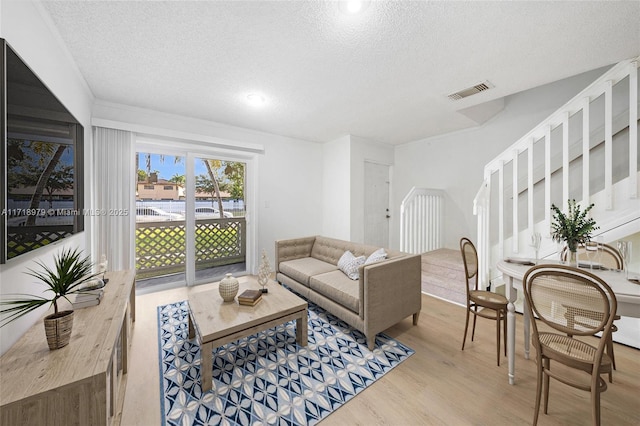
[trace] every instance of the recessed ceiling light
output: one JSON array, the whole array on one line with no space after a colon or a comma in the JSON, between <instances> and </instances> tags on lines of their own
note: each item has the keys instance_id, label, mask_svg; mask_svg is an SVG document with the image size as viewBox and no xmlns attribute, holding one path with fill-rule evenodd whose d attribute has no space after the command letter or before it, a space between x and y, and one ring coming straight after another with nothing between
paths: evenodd
<instances>
[{"instance_id":1,"label":"recessed ceiling light","mask_svg":"<svg viewBox=\"0 0 640 426\"><path fill-rule=\"evenodd\" d=\"M341 2L341 8L344 13L351 14L356 14L361 12L365 9L369 2L365 0L346 0Z\"/></svg>"},{"instance_id":2,"label":"recessed ceiling light","mask_svg":"<svg viewBox=\"0 0 640 426\"><path fill-rule=\"evenodd\" d=\"M261 106L265 104L266 100L266 98L262 95L255 93L250 93L252 94L248 94L246 98L248 103L253 106Z\"/></svg>"}]
</instances>

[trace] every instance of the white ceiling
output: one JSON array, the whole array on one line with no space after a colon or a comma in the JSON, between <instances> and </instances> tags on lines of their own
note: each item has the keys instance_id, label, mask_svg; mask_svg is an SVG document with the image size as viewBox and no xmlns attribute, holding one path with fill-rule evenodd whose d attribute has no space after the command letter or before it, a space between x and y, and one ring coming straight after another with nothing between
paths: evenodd
<instances>
[{"instance_id":1,"label":"white ceiling","mask_svg":"<svg viewBox=\"0 0 640 426\"><path fill-rule=\"evenodd\" d=\"M476 1L372 1L361 15L351 16L342 13L338 1L48 1L43 2L96 98L324 143L349 133L381 142L398 144L478 125L458 110L479 105L472 116L488 116L477 109L496 107L488 101L640 55L640 2ZM450 101L446 95L473 85L488 79L496 88L460 101ZM248 106L245 97L250 92L263 93L268 102L259 108Z\"/></svg>"}]
</instances>

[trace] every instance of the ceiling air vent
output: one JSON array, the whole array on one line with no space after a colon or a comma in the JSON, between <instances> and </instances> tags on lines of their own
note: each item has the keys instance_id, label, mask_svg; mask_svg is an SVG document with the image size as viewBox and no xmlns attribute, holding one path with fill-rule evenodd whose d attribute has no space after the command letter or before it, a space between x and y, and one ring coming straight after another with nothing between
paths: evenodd
<instances>
[{"instance_id":1,"label":"ceiling air vent","mask_svg":"<svg viewBox=\"0 0 640 426\"><path fill-rule=\"evenodd\" d=\"M489 81L485 81L471 87L454 93L447 96L451 100L459 100L476 94L494 87Z\"/></svg>"}]
</instances>

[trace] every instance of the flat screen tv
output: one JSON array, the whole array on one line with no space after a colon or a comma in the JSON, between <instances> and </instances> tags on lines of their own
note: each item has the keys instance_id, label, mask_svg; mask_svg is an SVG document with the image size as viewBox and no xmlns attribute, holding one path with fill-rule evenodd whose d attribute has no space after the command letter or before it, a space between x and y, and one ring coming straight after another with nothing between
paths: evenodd
<instances>
[{"instance_id":1,"label":"flat screen tv","mask_svg":"<svg viewBox=\"0 0 640 426\"><path fill-rule=\"evenodd\" d=\"M0 261L1 263L83 231L83 128L55 96L21 59L5 40L0 39L2 51L1 59L0 112L2 144L0 159L2 166L0 193L0 222L1 236Z\"/></svg>"}]
</instances>

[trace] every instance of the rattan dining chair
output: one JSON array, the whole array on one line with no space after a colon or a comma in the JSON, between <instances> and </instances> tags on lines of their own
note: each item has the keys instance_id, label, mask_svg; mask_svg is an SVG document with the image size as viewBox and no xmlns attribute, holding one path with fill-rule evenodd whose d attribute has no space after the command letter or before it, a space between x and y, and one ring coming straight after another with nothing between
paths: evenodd
<instances>
[{"instance_id":1,"label":"rattan dining chair","mask_svg":"<svg viewBox=\"0 0 640 426\"><path fill-rule=\"evenodd\" d=\"M600 259L600 264L604 267L609 269L620 270L623 268L623 259L620 253L616 248L606 244L601 244L602 250L602 255ZM611 358L613 370L617 370L616 366L612 334L618 330L614 322L612 326L612 333L609 337L606 343L606 352ZM578 258L584 257L586 250L584 244L579 244L577 252ZM568 251L566 247L562 250L562 260L567 262L568 255ZM612 382L612 377L613 371L609 372L609 382ZM621 319L620 315L615 315L614 321Z\"/></svg>"},{"instance_id":2,"label":"rattan dining chair","mask_svg":"<svg viewBox=\"0 0 640 426\"><path fill-rule=\"evenodd\" d=\"M463 260L465 270L466 286L466 302L467 302L465 330L462 345L462 350L464 350L468 329L470 314L474 314L471 339L473 342L475 333L476 321L478 316L496 321L497 357L497 365L500 366L500 323L503 322L504 336L504 351L506 356L506 347L507 325L506 318L508 301L506 297L492 292L479 289L477 252L473 243L467 238L460 239L460 248Z\"/></svg>"},{"instance_id":3,"label":"rattan dining chair","mask_svg":"<svg viewBox=\"0 0 640 426\"><path fill-rule=\"evenodd\" d=\"M619 270L623 268L623 259L620 253L616 248L606 244L601 244L602 249L601 264L604 268ZM577 258L584 258L586 251L584 243L577 246ZM563 261L567 261L569 253L566 246L562 249L561 257Z\"/></svg>"},{"instance_id":4,"label":"rattan dining chair","mask_svg":"<svg viewBox=\"0 0 640 426\"><path fill-rule=\"evenodd\" d=\"M600 375L610 373L612 367L611 359L605 352L606 340L611 333L611 328L617 307L616 297L611 289L602 279L587 271L564 265L554 265L545 264L536 266L528 270L523 278L523 283L529 316L538 320L532 320L532 344L537 350L537 384L534 419L533 424L537 424L542 394L544 393L544 413L548 415L549 385L549 377L571 386L591 393L591 416L594 425L600 425L600 394L607 389L607 383ZM579 377L564 369L552 369L552 361L583 372ZM600 332L603 338L586 340ZM546 326L538 328L542 322Z\"/></svg>"}]
</instances>

